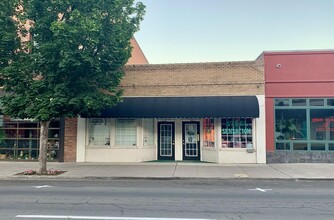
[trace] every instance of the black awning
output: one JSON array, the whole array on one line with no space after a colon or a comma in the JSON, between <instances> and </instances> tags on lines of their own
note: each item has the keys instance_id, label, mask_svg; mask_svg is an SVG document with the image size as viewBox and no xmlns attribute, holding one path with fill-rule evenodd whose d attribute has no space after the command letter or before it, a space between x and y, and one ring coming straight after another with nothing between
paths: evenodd
<instances>
[{"instance_id":1,"label":"black awning","mask_svg":"<svg viewBox=\"0 0 334 220\"><path fill-rule=\"evenodd\" d=\"M99 117L122 118L197 118L230 117L246 117L255 118L259 117L259 105L256 96L209 96L205 97L124 97L122 102L121 102L115 107L102 111L102 115Z\"/></svg>"}]
</instances>

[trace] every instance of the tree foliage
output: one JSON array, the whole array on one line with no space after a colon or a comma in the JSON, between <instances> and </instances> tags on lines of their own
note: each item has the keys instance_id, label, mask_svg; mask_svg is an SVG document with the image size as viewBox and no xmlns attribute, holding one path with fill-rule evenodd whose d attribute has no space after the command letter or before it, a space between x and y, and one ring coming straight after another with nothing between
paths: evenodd
<instances>
[{"instance_id":1,"label":"tree foliage","mask_svg":"<svg viewBox=\"0 0 334 220\"><path fill-rule=\"evenodd\" d=\"M30 20L31 26L29 31L32 41L17 54L16 60L9 58L10 65L1 72L1 77L5 79L4 90L10 94L2 97L5 112L13 116L23 118L32 118L38 120L47 120L60 117L71 117L81 115L95 115L102 109L112 106L118 101L121 94L118 86L123 75L123 67L131 54L131 47L130 40L138 29L144 13L144 6L140 3L134 4L134 0L21 0L22 9L18 19L23 23ZM8 37L13 36L13 29L5 32ZM11 43L10 52L17 50ZM25 30L20 26L20 33L24 34ZM10 2L14 0L4 0L1 2Z\"/></svg>"},{"instance_id":2,"label":"tree foliage","mask_svg":"<svg viewBox=\"0 0 334 220\"><path fill-rule=\"evenodd\" d=\"M130 56L132 48L130 42L135 32L139 30L139 25L145 13L145 6L140 2L135 4L133 0L2 0L0 4L0 27L1 47L0 73L1 83L6 94L1 97L2 109L4 113L14 117L34 119L40 121L49 121L55 118L63 117L90 116L99 114L100 110L114 106L120 99L121 91L118 86L123 75L123 68ZM24 41L22 37L28 37L30 41ZM22 41L17 40L19 35Z\"/></svg>"}]
</instances>

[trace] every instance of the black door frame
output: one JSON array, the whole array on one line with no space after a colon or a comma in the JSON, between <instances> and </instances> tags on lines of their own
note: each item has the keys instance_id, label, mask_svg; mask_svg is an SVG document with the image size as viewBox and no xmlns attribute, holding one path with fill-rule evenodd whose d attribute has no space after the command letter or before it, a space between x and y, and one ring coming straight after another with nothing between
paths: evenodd
<instances>
[{"instance_id":1,"label":"black door frame","mask_svg":"<svg viewBox=\"0 0 334 220\"><path fill-rule=\"evenodd\" d=\"M198 162L201 158L201 154L200 139L200 122L198 121L183 121L182 124L182 146L183 160L198 160ZM187 124L196 124L197 128L197 135L196 133L197 141L197 145L198 155L195 157L186 156L185 149L185 125Z\"/></svg>"},{"instance_id":2,"label":"black door frame","mask_svg":"<svg viewBox=\"0 0 334 220\"><path fill-rule=\"evenodd\" d=\"M158 122L158 150L157 152L158 160L175 160L175 122ZM160 138L161 140L160 133L160 126L162 125L165 124L172 125L172 155L170 156L161 156L160 153Z\"/></svg>"}]
</instances>

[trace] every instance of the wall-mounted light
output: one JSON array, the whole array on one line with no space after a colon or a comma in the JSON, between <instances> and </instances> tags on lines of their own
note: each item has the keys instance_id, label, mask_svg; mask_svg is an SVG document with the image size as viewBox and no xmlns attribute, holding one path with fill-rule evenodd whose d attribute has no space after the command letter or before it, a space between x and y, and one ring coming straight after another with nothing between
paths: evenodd
<instances>
[{"instance_id":1,"label":"wall-mounted light","mask_svg":"<svg viewBox=\"0 0 334 220\"><path fill-rule=\"evenodd\" d=\"M282 65L281 64L277 64L276 67L278 69L280 69Z\"/></svg>"}]
</instances>

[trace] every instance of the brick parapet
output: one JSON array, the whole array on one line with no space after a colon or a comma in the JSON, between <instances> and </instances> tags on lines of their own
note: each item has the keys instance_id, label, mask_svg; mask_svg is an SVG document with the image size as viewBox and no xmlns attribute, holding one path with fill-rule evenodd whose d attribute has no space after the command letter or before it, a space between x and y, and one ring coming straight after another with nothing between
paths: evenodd
<instances>
[{"instance_id":1,"label":"brick parapet","mask_svg":"<svg viewBox=\"0 0 334 220\"><path fill-rule=\"evenodd\" d=\"M125 67L125 75L121 83L121 87L124 91L124 96L195 96L218 95L251 95L264 94L264 73L263 62L259 61L241 61L239 62L190 63L188 64L165 64L143 65L130 65Z\"/></svg>"}]
</instances>

